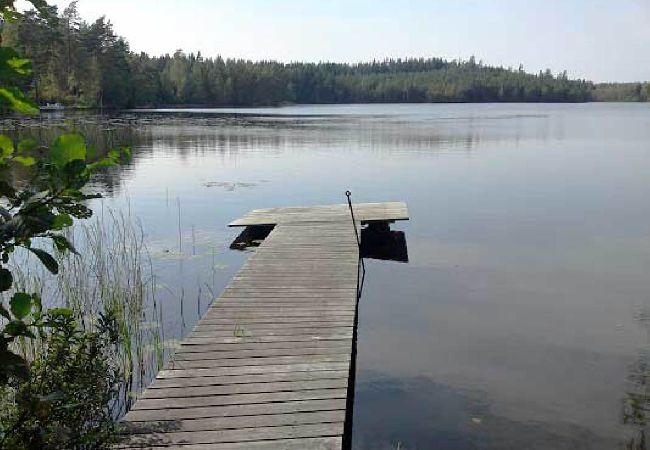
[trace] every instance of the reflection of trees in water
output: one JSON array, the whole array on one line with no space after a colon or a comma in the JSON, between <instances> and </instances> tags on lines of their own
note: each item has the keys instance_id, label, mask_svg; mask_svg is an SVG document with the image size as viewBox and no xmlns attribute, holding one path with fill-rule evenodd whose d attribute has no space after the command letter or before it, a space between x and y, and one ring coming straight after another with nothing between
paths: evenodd
<instances>
[{"instance_id":1,"label":"reflection of trees in water","mask_svg":"<svg viewBox=\"0 0 650 450\"><path fill-rule=\"evenodd\" d=\"M118 194L123 181L131 174L140 161L152 159L159 155L172 155L182 160L196 156L215 155L220 158L233 160L243 154L262 153L266 155L317 150L321 152L361 151L386 156L405 154L412 156L429 155L439 152L473 152L482 140L494 143L511 141L519 138L521 131L517 125L511 133L495 132L493 122L470 119L444 120L428 120L373 116L298 116L196 115L124 114L114 117L85 114L45 115L37 118L7 119L0 122L0 128L16 137L31 137L44 144L49 143L63 131L79 132L85 136L89 145L97 150L98 155L105 155L109 149L128 144L134 149L131 164L110 168L97 174L93 180L96 186L111 195Z\"/></svg>"},{"instance_id":2,"label":"reflection of trees in water","mask_svg":"<svg viewBox=\"0 0 650 450\"><path fill-rule=\"evenodd\" d=\"M384 124L354 123L316 126L312 125L304 127L281 123L266 124L261 123L227 124L217 127L199 126L157 125L151 127L150 131L157 150L173 150L184 156L190 151L219 151L223 152L264 151L270 152L294 149L315 148L324 151L331 149L350 148L349 143L354 142L365 150L382 152L386 154L404 152L429 152L442 149L455 149L472 150L479 142L479 133L468 131L462 135L451 133L447 130L435 130L404 126L397 128Z\"/></svg>"},{"instance_id":3,"label":"reflection of trees in water","mask_svg":"<svg viewBox=\"0 0 650 450\"><path fill-rule=\"evenodd\" d=\"M636 317L639 322L643 327L646 335L646 345L639 353L635 362L630 368L627 379L630 386L623 402L623 421L626 426L627 435L625 441L625 448L629 450L648 450L647 439L650 414L650 345L650 310L648 305L644 305Z\"/></svg>"},{"instance_id":4,"label":"reflection of trees in water","mask_svg":"<svg viewBox=\"0 0 650 450\"><path fill-rule=\"evenodd\" d=\"M89 115L76 115L66 116L56 115L50 116L45 115L34 118L6 119L0 122L0 132L8 135L17 140L30 138L34 140L41 146L49 146L61 133L77 133L84 136L91 160L98 160L106 156L109 150L120 147L127 146L138 148L140 140L140 130L128 120ZM132 163L106 169L94 174L92 182L88 187L104 190L111 194L118 190L123 172L133 166L133 161ZM23 170L23 173L11 173L12 177L27 179L29 175L28 171Z\"/></svg>"}]
</instances>

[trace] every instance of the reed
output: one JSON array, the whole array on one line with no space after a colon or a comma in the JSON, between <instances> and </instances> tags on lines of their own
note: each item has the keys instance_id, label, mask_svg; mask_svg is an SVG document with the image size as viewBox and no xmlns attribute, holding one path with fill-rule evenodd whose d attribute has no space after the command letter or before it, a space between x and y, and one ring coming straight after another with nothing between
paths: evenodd
<instances>
[{"instance_id":1,"label":"reed","mask_svg":"<svg viewBox=\"0 0 650 450\"><path fill-rule=\"evenodd\" d=\"M39 273L37 268L19 270L16 285L27 292L41 292L46 307L63 306L72 308L84 329L93 329L101 315L111 314L116 320L120 338L115 358L123 376L120 394L113 407L116 418L122 415L130 408L138 394L146 387L165 362L166 354L162 317L162 306L156 296L156 283L152 260L146 246L142 227L138 220L131 216L129 211L116 211L102 207L96 216L88 221L76 224L70 231L68 236L78 250L78 256L71 253L59 256L60 271L57 277L46 277ZM42 343L37 339L16 342L17 347L27 358L32 359L37 356Z\"/></svg>"}]
</instances>

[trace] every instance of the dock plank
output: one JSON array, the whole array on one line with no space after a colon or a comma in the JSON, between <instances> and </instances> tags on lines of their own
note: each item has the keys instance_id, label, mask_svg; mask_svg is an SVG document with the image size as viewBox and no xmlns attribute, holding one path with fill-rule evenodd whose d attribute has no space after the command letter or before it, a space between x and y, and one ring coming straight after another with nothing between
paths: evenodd
<instances>
[{"instance_id":1,"label":"dock plank","mask_svg":"<svg viewBox=\"0 0 650 450\"><path fill-rule=\"evenodd\" d=\"M325 206L255 210L232 222L228 226L273 225L273 230L253 253L189 334L182 340L176 353L123 419L124 440L117 448L250 450L342 449L343 443L356 317L359 264L359 249L348 205ZM404 202L354 204L357 227L368 222L408 220L408 213Z\"/></svg>"},{"instance_id":2,"label":"dock plank","mask_svg":"<svg viewBox=\"0 0 650 450\"><path fill-rule=\"evenodd\" d=\"M342 447L342 439L339 437L321 438L286 439L267 441L236 443L185 444L177 446L155 446L146 447L152 450L303 450L307 449L312 450L340 450Z\"/></svg>"}]
</instances>

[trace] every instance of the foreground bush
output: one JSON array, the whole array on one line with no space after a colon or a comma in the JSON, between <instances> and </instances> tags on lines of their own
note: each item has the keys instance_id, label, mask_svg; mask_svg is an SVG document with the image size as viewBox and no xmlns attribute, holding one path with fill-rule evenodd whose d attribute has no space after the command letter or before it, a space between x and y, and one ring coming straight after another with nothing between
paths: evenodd
<instances>
[{"instance_id":1,"label":"foreground bush","mask_svg":"<svg viewBox=\"0 0 650 450\"><path fill-rule=\"evenodd\" d=\"M4 389L0 417L0 448L9 450L54 449L106 449L114 442L115 426L110 406L116 397L120 375L113 358L117 342L117 335L112 318L101 317L94 331L82 330L69 309L55 309L49 311L42 324L46 327L42 333L42 354L31 364L29 379L11 384Z\"/></svg>"}]
</instances>

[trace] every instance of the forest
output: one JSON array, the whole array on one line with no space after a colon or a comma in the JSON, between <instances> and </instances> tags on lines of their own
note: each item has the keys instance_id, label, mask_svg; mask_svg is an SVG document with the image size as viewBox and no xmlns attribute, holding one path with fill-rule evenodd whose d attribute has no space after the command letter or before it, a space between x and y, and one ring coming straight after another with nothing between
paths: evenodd
<instances>
[{"instance_id":1,"label":"forest","mask_svg":"<svg viewBox=\"0 0 650 450\"><path fill-rule=\"evenodd\" d=\"M5 25L2 32L2 43L12 47L33 62L33 76L24 87L37 103L58 102L68 106L121 108L182 105L205 106L229 106L276 105L297 103L450 102L575 102L598 101L647 101L650 97L650 84L633 83L597 85L589 81L568 79L566 71L555 75L548 70L534 74L526 73L521 65L517 69L487 66L473 57L466 61L449 61L439 58L390 59L354 64L320 62L316 63L254 61L239 59L207 58L199 53L186 53L177 49L172 55L154 56L132 52L124 38L116 35L109 20L103 17L90 24L80 18L75 1L61 12L52 6L43 11L28 11L16 21Z\"/></svg>"}]
</instances>

